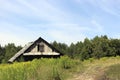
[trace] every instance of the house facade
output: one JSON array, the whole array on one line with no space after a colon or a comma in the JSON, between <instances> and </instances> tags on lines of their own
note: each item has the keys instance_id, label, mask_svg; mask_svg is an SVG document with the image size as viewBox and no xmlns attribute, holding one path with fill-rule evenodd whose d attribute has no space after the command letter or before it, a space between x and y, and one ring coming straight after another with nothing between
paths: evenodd
<instances>
[{"instance_id":1,"label":"house facade","mask_svg":"<svg viewBox=\"0 0 120 80\"><path fill-rule=\"evenodd\" d=\"M24 60L25 61L29 61L34 59L37 58L37 59L42 57L43 58L56 58L62 56L63 54L58 50L46 41L42 38L40 36L40 38L36 40L33 42L31 42L26 45L18 52L11 58L10 58L8 62L15 62L13 61L17 60L22 56Z\"/></svg>"}]
</instances>

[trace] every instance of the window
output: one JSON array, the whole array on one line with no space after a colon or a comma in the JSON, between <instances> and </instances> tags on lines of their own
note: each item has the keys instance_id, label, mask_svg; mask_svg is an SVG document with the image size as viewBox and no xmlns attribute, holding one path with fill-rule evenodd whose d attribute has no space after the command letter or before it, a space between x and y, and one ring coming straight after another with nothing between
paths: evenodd
<instances>
[{"instance_id":1,"label":"window","mask_svg":"<svg viewBox=\"0 0 120 80\"><path fill-rule=\"evenodd\" d=\"M38 52L44 52L44 45L42 44L38 44Z\"/></svg>"}]
</instances>

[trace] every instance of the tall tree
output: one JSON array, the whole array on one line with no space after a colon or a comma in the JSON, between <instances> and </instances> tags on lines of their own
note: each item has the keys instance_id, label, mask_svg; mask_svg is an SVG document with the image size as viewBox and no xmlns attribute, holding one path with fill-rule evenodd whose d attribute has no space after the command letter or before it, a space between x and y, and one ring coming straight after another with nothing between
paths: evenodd
<instances>
[{"instance_id":1,"label":"tall tree","mask_svg":"<svg viewBox=\"0 0 120 80\"><path fill-rule=\"evenodd\" d=\"M51 43L56 49L60 50L63 54L67 54L68 47L67 44L63 43L58 43L55 41L52 43Z\"/></svg>"},{"instance_id":2,"label":"tall tree","mask_svg":"<svg viewBox=\"0 0 120 80\"><path fill-rule=\"evenodd\" d=\"M5 49L0 45L0 63L2 63L2 61L4 58L5 53Z\"/></svg>"},{"instance_id":3,"label":"tall tree","mask_svg":"<svg viewBox=\"0 0 120 80\"><path fill-rule=\"evenodd\" d=\"M20 46L16 47L14 43L9 43L9 44L5 46L5 59L4 57L3 62L7 62L14 54L18 52L21 48Z\"/></svg>"},{"instance_id":4,"label":"tall tree","mask_svg":"<svg viewBox=\"0 0 120 80\"><path fill-rule=\"evenodd\" d=\"M110 47L115 50L114 51L116 54L113 55L115 56L119 55L120 57L120 40L118 39L111 39L110 43Z\"/></svg>"},{"instance_id":5,"label":"tall tree","mask_svg":"<svg viewBox=\"0 0 120 80\"><path fill-rule=\"evenodd\" d=\"M81 60L82 60L86 59L91 58L92 50L92 43L87 37L84 41L83 45L84 43L84 45L80 54L80 56Z\"/></svg>"},{"instance_id":6,"label":"tall tree","mask_svg":"<svg viewBox=\"0 0 120 80\"><path fill-rule=\"evenodd\" d=\"M99 58L107 56L108 53L110 48L109 47L109 38L108 40L107 36L103 36L99 37L97 36L92 40L93 42L93 52L92 56L99 59Z\"/></svg>"}]
</instances>

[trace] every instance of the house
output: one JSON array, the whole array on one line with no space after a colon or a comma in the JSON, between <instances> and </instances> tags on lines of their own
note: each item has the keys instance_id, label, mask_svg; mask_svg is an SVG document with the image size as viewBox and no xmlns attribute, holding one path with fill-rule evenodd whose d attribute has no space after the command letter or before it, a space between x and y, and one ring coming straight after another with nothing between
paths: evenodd
<instances>
[{"instance_id":1,"label":"house","mask_svg":"<svg viewBox=\"0 0 120 80\"><path fill-rule=\"evenodd\" d=\"M29 61L34 59L37 58L37 59L42 57L45 58L52 58L50 57L55 58L62 56L63 54L58 50L46 41L42 38L40 36L40 38L36 40L33 42L31 42L26 45L18 52L11 58L7 61L11 63L15 61L17 61L22 55L22 57L25 61Z\"/></svg>"}]
</instances>

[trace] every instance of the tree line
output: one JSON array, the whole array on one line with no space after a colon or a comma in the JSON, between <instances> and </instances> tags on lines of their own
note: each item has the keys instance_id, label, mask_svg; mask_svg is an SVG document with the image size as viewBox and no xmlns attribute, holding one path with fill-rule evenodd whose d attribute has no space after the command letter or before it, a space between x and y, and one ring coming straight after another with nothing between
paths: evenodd
<instances>
[{"instance_id":1,"label":"tree line","mask_svg":"<svg viewBox=\"0 0 120 80\"><path fill-rule=\"evenodd\" d=\"M55 41L51 43L53 46L64 54L67 55L72 58L76 58L81 60L85 60L90 58L94 58L99 59L103 57L119 56L120 56L120 39L110 39L105 35L103 36L97 36L92 39L85 38L85 40L83 42L81 41L78 42L74 44L75 43L71 43L68 47L68 45L64 43L59 43ZM15 46L15 44L14 43L10 43L4 46L5 47L0 46L0 63L4 63L8 61L11 57L21 49L23 48L20 46Z\"/></svg>"},{"instance_id":2,"label":"tree line","mask_svg":"<svg viewBox=\"0 0 120 80\"><path fill-rule=\"evenodd\" d=\"M71 43L69 47L67 44L63 43L58 43L55 41L51 44L58 49L63 53L67 54L68 56L72 58L76 58L82 60L88 59L90 58L94 58L99 59L103 57L119 56L120 56L120 39L110 39L105 35L103 36L96 36L92 39L85 38L83 42L81 41L80 41L75 44Z\"/></svg>"},{"instance_id":3,"label":"tree line","mask_svg":"<svg viewBox=\"0 0 120 80\"><path fill-rule=\"evenodd\" d=\"M14 43L10 43L8 44L3 47L0 45L0 63L4 63L8 62L9 59L16 53L21 49L23 48L20 46L15 46L15 44Z\"/></svg>"}]
</instances>

